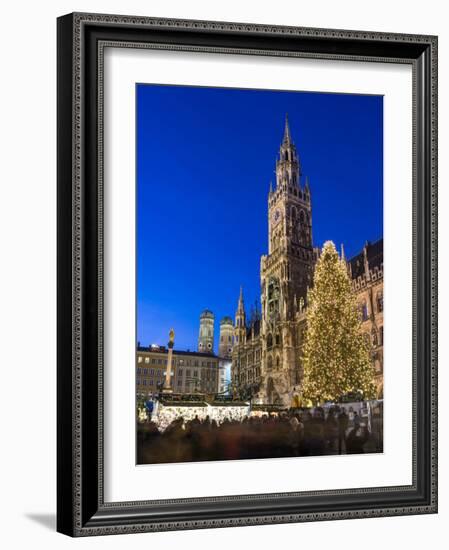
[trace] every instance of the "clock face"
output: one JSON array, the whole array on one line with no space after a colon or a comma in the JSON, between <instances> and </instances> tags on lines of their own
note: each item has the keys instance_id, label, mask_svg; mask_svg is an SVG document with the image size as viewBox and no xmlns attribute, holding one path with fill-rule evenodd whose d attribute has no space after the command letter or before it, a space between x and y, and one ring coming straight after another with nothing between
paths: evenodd
<instances>
[{"instance_id":1,"label":"clock face","mask_svg":"<svg viewBox=\"0 0 449 550\"><path fill-rule=\"evenodd\" d=\"M281 217L281 212L279 208L277 208L274 212L272 216L272 218L273 224L277 224L280 221Z\"/></svg>"}]
</instances>

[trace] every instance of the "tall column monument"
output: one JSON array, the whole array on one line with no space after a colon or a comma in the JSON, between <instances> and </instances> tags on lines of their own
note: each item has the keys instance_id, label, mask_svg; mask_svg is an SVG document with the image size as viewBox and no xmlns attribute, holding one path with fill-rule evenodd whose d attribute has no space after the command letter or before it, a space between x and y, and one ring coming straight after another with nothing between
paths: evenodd
<instances>
[{"instance_id":1,"label":"tall column monument","mask_svg":"<svg viewBox=\"0 0 449 550\"><path fill-rule=\"evenodd\" d=\"M175 332L172 327L169 333L168 351L167 366L165 380L163 390L164 393L172 393L173 389L171 384L172 380L172 370L173 352Z\"/></svg>"}]
</instances>

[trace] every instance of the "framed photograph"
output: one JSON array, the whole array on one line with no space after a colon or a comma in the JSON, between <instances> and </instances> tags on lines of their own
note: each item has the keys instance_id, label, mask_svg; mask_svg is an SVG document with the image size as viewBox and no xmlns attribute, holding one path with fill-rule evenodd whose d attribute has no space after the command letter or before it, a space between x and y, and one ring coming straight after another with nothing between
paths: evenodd
<instances>
[{"instance_id":1,"label":"framed photograph","mask_svg":"<svg viewBox=\"0 0 449 550\"><path fill-rule=\"evenodd\" d=\"M58 18L58 532L78 536L428 513L437 512L437 37L78 13Z\"/></svg>"}]
</instances>

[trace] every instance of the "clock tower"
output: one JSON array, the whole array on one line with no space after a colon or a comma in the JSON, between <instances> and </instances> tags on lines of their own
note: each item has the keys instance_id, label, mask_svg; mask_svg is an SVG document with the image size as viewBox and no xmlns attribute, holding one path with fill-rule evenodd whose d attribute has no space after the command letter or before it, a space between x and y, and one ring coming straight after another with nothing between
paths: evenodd
<instances>
[{"instance_id":1,"label":"clock tower","mask_svg":"<svg viewBox=\"0 0 449 550\"><path fill-rule=\"evenodd\" d=\"M263 382L266 402L288 402L287 393L298 378L298 358L300 354L298 338L295 327L295 318L300 300L306 300L308 287L312 284L315 255L312 239L312 219L311 196L308 178L303 185L300 159L290 133L288 118L286 116L284 134L276 164L276 186L274 190L271 185L268 197L268 255L261 257L261 277Z\"/></svg>"}]
</instances>

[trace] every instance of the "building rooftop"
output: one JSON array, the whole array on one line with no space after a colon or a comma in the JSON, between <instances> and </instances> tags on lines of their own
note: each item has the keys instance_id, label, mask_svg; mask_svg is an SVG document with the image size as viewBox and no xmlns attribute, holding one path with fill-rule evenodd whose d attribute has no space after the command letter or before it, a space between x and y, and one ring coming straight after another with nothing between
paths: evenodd
<instances>
[{"instance_id":1,"label":"building rooftop","mask_svg":"<svg viewBox=\"0 0 449 550\"><path fill-rule=\"evenodd\" d=\"M247 340L250 340L252 337L252 332L254 329L254 336L255 338L259 336L260 334L260 318L259 320L258 318L251 322L247 329Z\"/></svg>"},{"instance_id":2,"label":"building rooftop","mask_svg":"<svg viewBox=\"0 0 449 550\"><path fill-rule=\"evenodd\" d=\"M210 358L214 358L218 359L218 356L212 353L205 353L187 350L179 350L173 349L173 355L187 355L199 357ZM138 352L153 353L163 353L168 354L168 349L164 346L157 346L159 347L151 346L147 347L143 346L138 346L137 349Z\"/></svg>"},{"instance_id":3,"label":"building rooftop","mask_svg":"<svg viewBox=\"0 0 449 550\"><path fill-rule=\"evenodd\" d=\"M214 314L211 310L207 309L203 310L200 316L200 318L214 318Z\"/></svg>"},{"instance_id":4,"label":"building rooftop","mask_svg":"<svg viewBox=\"0 0 449 550\"><path fill-rule=\"evenodd\" d=\"M226 324L233 325L233 321L231 317L227 316L226 316L221 319L220 324L222 325Z\"/></svg>"},{"instance_id":5,"label":"building rooftop","mask_svg":"<svg viewBox=\"0 0 449 550\"><path fill-rule=\"evenodd\" d=\"M369 269L372 270L376 267L379 268L383 265L383 238L373 243L367 242L364 248L366 247L367 258ZM364 275L365 271L364 260L364 250L363 250L348 261L351 267L352 278L354 279Z\"/></svg>"}]
</instances>

